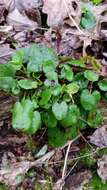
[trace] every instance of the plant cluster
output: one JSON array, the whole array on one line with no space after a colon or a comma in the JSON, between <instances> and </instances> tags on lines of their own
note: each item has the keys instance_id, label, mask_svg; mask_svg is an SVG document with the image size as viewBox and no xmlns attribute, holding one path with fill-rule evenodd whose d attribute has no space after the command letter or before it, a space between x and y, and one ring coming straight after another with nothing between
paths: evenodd
<instances>
[{"instance_id":1,"label":"plant cluster","mask_svg":"<svg viewBox=\"0 0 107 190\"><path fill-rule=\"evenodd\" d=\"M97 23L97 16L95 12L93 11L94 9L93 8L95 4L96 5L100 5L98 4L102 3L102 0L91 0L94 5L89 3L89 2L85 4L82 6L82 11L81 9L82 13L80 21L80 26L81 28L89 31L93 30L94 26L95 27Z\"/></svg>"},{"instance_id":2,"label":"plant cluster","mask_svg":"<svg viewBox=\"0 0 107 190\"><path fill-rule=\"evenodd\" d=\"M80 59L81 60L59 58L52 49L47 47L43 45L34 44L29 48L23 48L19 50L13 55L11 60L6 64L0 64L0 90L7 92L14 95L19 96L19 101L14 104L12 111L12 125L15 130L21 131L29 135L33 135L42 127L47 127L48 140L51 145L56 147L61 146L69 139L76 137L81 129L88 127L97 127L102 123L102 118L98 105L100 101L102 95L106 94L107 88L107 79L102 79L99 75L97 71L87 70L86 61L85 57ZM96 67L100 65L92 57L92 64ZM79 66L83 70L78 72L73 68L78 68Z\"/></svg>"}]
</instances>

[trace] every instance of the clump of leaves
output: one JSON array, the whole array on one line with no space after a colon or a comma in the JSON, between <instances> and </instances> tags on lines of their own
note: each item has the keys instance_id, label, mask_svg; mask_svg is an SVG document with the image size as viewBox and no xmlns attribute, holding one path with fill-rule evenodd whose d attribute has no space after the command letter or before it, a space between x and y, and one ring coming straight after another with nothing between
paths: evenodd
<instances>
[{"instance_id":1,"label":"clump of leaves","mask_svg":"<svg viewBox=\"0 0 107 190\"><path fill-rule=\"evenodd\" d=\"M0 90L7 92L11 95L15 95L19 96L19 101L14 104L12 111L12 125L15 130L19 130L29 135L34 135L41 127L46 127L48 132L48 138L50 145L57 147L62 145L69 139L76 137L78 134L80 129L84 129L86 127L98 127L102 121L102 117L100 117L100 110L98 110L98 105L100 101L102 91L107 91L107 81L100 78L97 72L87 70L78 72L78 73L73 70L74 66L77 67L86 68L85 60L82 58L78 60L71 59L73 60L66 61L60 64L59 59L55 52L52 49L42 45L36 44L29 48L23 48L17 51L13 56L9 63L0 65Z\"/></svg>"}]
</instances>

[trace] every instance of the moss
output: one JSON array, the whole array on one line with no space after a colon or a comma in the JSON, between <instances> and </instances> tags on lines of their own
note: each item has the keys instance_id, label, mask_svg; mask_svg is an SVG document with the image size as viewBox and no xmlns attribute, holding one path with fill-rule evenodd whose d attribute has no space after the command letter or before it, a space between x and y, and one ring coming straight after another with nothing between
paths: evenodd
<instances>
[{"instance_id":1,"label":"moss","mask_svg":"<svg viewBox=\"0 0 107 190\"><path fill-rule=\"evenodd\" d=\"M8 189L4 184L0 184L0 190L8 190Z\"/></svg>"},{"instance_id":2,"label":"moss","mask_svg":"<svg viewBox=\"0 0 107 190\"><path fill-rule=\"evenodd\" d=\"M52 190L52 186L50 182L47 181L44 185L44 183L41 183L37 182L34 187L34 190Z\"/></svg>"},{"instance_id":3,"label":"moss","mask_svg":"<svg viewBox=\"0 0 107 190\"><path fill-rule=\"evenodd\" d=\"M99 177L98 178L97 174L94 174L92 179L84 188L84 190L107 190L107 182L103 183Z\"/></svg>"}]
</instances>

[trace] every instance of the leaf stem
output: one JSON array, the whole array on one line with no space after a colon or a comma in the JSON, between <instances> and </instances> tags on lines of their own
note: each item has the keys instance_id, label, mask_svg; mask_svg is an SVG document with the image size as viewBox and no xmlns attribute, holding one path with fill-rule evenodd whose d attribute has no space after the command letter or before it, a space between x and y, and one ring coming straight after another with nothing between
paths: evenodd
<instances>
[{"instance_id":1,"label":"leaf stem","mask_svg":"<svg viewBox=\"0 0 107 190\"><path fill-rule=\"evenodd\" d=\"M73 98L72 94L69 94L71 98L73 105L75 103Z\"/></svg>"}]
</instances>

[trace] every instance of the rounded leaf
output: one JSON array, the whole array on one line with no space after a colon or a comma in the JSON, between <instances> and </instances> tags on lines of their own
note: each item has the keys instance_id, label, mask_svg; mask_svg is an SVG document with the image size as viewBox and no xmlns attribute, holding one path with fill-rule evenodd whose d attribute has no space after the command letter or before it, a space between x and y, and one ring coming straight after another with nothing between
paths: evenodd
<instances>
[{"instance_id":1,"label":"rounded leaf","mask_svg":"<svg viewBox=\"0 0 107 190\"><path fill-rule=\"evenodd\" d=\"M79 86L76 82L73 82L71 83L66 86L66 90L68 94L74 94L78 92L80 87Z\"/></svg>"},{"instance_id":2,"label":"rounded leaf","mask_svg":"<svg viewBox=\"0 0 107 190\"><path fill-rule=\"evenodd\" d=\"M100 111L100 110L95 111L97 112L93 111L89 112L89 113L88 117L87 122L90 127L97 128L100 126L103 120L103 117L101 112Z\"/></svg>"},{"instance_id":3,"label":"rounded leaf","mask_svg":"<svg viewBox=\"0 0 107 190\"><path fill-rule=\"evenodd\" d=\"M62 89L61 85L57 85L53 87L52 90L52 95L57 96L59 96L61 93Z\"/></svg>"},{"instance_id":4,"label":"rounded leaf","mask_svg":"<svg viewBox=\"0 0 107 190\"><path fill-rule=\"evenodd\" d=\"M73 79L73 77L74 75L71 67L67 65L64 65L64 66L61 71L61 78L63 78L69 81L72 81Z\"/></svg>"},{"instance_id":5,"label":"rounded leaf","mask_svg":"<svg viewBox=\"0 0 107 190\"><path fill-rule=\"evenodd\" d=\"M11 64L7 64L9 63L5 64L0 64L0 77L14 77L15 73L15 71Z\"/></svg>"},{"instance_id":6,"label":"rounded leaf","mask_svg":"<svg viewBox=\"0 0 107 190\"><path fill-rule=\"evenodd\" d=\"M98 84L99 88L103 91L107 91L107 79L104 79L98 82Z\"/></svg>"},{"instance_id":7,"label":"rounded leaf","mask_svg":"<svg viewBox=\"0 0 107 190\"><path fill-rule=\"evenodd\" d=\"M58 64L58 57L57 55L52 48L49 48L43 45L35 44L30 48L29 47L29 51L27 57L28 55L28 60L27 71L30 72L37 73L35 72L40 72L45 69L45 72L47 72L47 70L50 70L50 66L47 63L52 63L54 65L54 69ZM46 66L47 64L46 68L43 69L43 66L46 62Z\"/></svg>"},{"instance_id":8,"label":"rounded leaf","mask_svg":"<svg viewBox=\"0 0 107 190\"><path fill-rule=\"evenodd\" d=\"M29 134L35 134L37 130L41 127L41 116L39 112L38 111L34 111L33 114L32 120L32 124L28 131Z\"/></svg>"},{"instance_id":9,"label":"rounded leaf","mask_svg":"<svg viewBox=\"0 0 107 190\"><path fill-rule=\"evenodd\" d=\"M74 82L75 80L80 87L80 89L84 89L87 88L89 82L84 76L83 72L80 72L76 74L74 78Z\"/></svg>"},{"instance_id":10,"label":"rounded leaf","mask_svg":"<svg viewBox=\"0 0 107 190\"><path fill-rule=\"evenodd\" d=\"M100 101L101 97L101 95L99 91L95 90L96 91L93 91L92 95L93 95L97 103Z\"/></svg>"},{"instance_id":11,"label":"rounded leaf","mask_svg":"<svg viewBox=\"0 0 107 190\"><path fill-rule=\"evenodd\" d=\"M23 108L20 102L16 102L13 107L12 114L12 127L17 130L21 130L22 128L21 121L22 123L22 118Z\"/></svg>"},{"instance_id":12,"label":"rounded leaf","mask_svg":"<svg viewBox=\"0 0 107 190\"><path fill-rule=\"evenodd\" d=\"M67 113L66 117L62 120L61 121L61 125L64 127L68 127L76 125L78 123L79 115L80 117L80 112L77 106L78 105L71 105L68 112Z\"/></svg>"},{"instance_id":13,"label":"rounded leaf","mask_svg":"<svg viewBox=\"0 0 107 190\"><path fill-rule=\"evenodd\" d=\"M53 128L57 126L57 120L51 110L47 111L49 112L44 112L42 115L42 119L45 125L50 128Z\"/></svg>"},{"instance_id":14,"label":"rounded leaf","mask_svg":"<svg viewBox=\"0 0 107 190\"><path fill-rule=\"evenodd\" d=\"M62 101L61 103L57 103L57 102L53 104L52 109L53 113L55 116L57 120L62 120L66 115L68 110L68 106L66 102Z\"/></svg>"},{"instance_id":15,"label":"rounded leaf","mask_svg":"<svg viewBox=\"0 0 107 190\"><path fill-rule=\"evenodd\" d=\"M41 97L41 99L39 103L41 107L42 106L48 104L48 103L50 99L52 94L52 90L50 89L46 89L42 92Z\"/></svg>"},{"instance_id":16,"label":"rounded leaf","mask_svg":"<svg viewBox=\"0 0 107 190\"><path fill-rule=\"evenodd\" d=\"M84 77L90 81L94 82L97 81L98 81L99 77L100 76L96 73L92 71L88 70L87 69L84 73Z\"/></svg>"},{"instance_id":17,"label":"rounded leaf","mask_svg":"<svg viewBox=\"0 0 107 190\"><path fill-rule=\"evenodd\" d=\"M23 89L30 90L28 89L33 89L37 88L37 82L29 79L23 79L19 81L18 82L19 86Z\"/></svg>"},{"instance_id":18,"label":"rounded leaf","mask_svg":"<svg viewBox=\"0 0 107 190\"><path fill-rule=\"evenodd\" d=\"M11 77L0 77L0 90L2 90L6 92L11 92L12 89L16 82L16 80Z\"/></svg>"},{"instance_id":19,"label":"rounded leaf","mask_svg":"<svg viewBox=\"0 0 107 190\"><path fill-rule=\"evenodd\" d=\"M95 108L96 106L96 100L94 96L88 91L90 90L83 90L83 91L80 98L81 103L82 107L86 110L91 110Z\"/></svg>"},{"instance_id":20,"label":"rounded leaf","mask_svg":"<svg viewBox=\"0 0 107 190\"><path fill-rule=\"evenodd\" d=\"M32 102L28 99L24 99L20 102L16 102L13 108L12 122L13 128L18 129L16 130L20 130L26 133L29 133L29 130L32 124L32 120L33 110L34 109L33 106Z\"/></svg>"}]
</instances>

